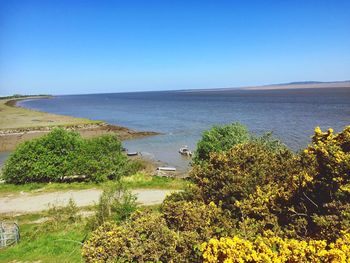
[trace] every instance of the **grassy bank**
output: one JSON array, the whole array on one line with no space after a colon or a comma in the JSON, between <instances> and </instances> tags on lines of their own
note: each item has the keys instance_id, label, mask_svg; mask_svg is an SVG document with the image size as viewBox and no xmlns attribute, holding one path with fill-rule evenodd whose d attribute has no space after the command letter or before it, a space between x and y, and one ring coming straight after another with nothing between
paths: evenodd
<instances>
[{"instance_id":1,"label":"grassy bank","mask_svg":"<svg viewBox=\"0 0 350 263\"><path fill-rule=\"evenodd\" d=\"M79 132L82 137L87 138L96 137L105 134L114 134L121 140L140 138L147 136L157 135L160 133L147 131L135 131L125 127L112 125L106 123L102 121L88 119L47 113L15 106L17 101L27 99L50 98L47 96L37 96L33 97L28 97L17 99L0 99L0 151L13 151L19 143L40 137L50 132L53 128L58 127L67 128Z\"/></svg>"},{"instance_id":2,"label":"grassy bank","mask_svg":"<svg viewBox=\"0 0 350 263\"><path fill-rule=\"evenodd\" d=\"M95 188L102 189L108 186L113 184L113 181L108 181L103 183L84 182L62 183L30 183L21 185L9 184L0 184L0 197L9 195L18 194L25 192L33 194L38 193L53 192L57 191L80 190ZM190 183L183 179L162 177L154 176L141 172L127 177L123 177L121 180L125 186L129 189L171 189L178 190L183 189Z\"/></svg>"},{"instance_id":3,"label":"grassy bank","mask_svg":"<svg viewBox=\"0 0 350 263\"><path fill-rule=\"evenodd\" d=\"M95 121L87 119L81 118L77 118L68 116L52 114L36 111L15 106L16 102L19 100L29 99L48 98L47 96L37 96L33 97L27 97L19 99L0 99L0 130L9 130L26 129L30 128L33 129L37 129L43 127L66 126L84 125L101 123L101 121Z\"/></svg>"}]
</instances>

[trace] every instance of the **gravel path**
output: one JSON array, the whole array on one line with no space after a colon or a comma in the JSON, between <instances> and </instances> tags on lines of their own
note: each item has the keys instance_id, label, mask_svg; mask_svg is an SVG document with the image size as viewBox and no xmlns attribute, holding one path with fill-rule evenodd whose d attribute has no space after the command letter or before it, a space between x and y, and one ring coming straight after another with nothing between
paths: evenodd
<instances>
[{"instance_id":1,"label":"gravel path","mask_svg":"<svg viewBox=\"0 0 350 263\"><path fill-rule=\"evenodd\" d=\"M5 213L26 213L42 211L48 209L49 204L53 204L63 206L67 204L71 197L76 203L80 207L91 205L98 202L99 197L103 191L99 189L89 189L87 190L78 190L66 191L38 194L33 195L33 194L24 193L19 196L14 196L0 197L0 214ZM139 190L132 190L132 193L136 195L139 203L143 205L148 205L159 204L163 201L167 194L170 194L174 190L137 189Z\"/></svg>"}]
</instances>

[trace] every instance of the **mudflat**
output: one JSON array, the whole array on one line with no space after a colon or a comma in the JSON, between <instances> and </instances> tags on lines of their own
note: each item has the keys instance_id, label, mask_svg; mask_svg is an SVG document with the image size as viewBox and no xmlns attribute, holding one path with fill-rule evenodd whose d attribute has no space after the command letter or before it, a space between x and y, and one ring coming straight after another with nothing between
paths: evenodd
<instances>
[{"instance_id":1,"label":"mudflat","mask_svg":"<svg viewBox=\"0 0 350 263\"><path fill-rule=\"evenodd\" d=\"M61 127L79 132L84 138L89 138L109 133L117 135L120 140L123 140L137 138L159 134L155 132L141 131L136 131L123 127L108 124L102 121L79 118L69 116L53 114L32 110L16 106L17 100L47 98L47 96L37 96L35 97L27 97L19 99L0 99L0 151L11 151L21 142L42 136L46 134L56 127Z\"/></svg>"}]
</instances>

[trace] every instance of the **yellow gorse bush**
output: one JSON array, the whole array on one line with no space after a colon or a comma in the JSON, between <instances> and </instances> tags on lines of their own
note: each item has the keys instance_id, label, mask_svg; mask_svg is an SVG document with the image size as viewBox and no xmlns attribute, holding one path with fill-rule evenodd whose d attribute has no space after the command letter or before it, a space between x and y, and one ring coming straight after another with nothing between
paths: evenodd
<instances>
[{"instance_id":1,"label":"yellow gorse bush","mask_svg":"<svg viewBox=\"0 0 350 263\"><path fill-rule=\"evenodd\" d=\"M319 263L323 262L336 263L350 263L350 234L346 233L334 243L329 244L325 241L319 240L301 241L294 239L285 239L272 235L272 232L266 232L264 236L256 238L254 241L245 240L238 237L223 237L219 239L211 239L200 246L203 262L210 263L218 262L229 263L257 262L290 263Z\"/></svg>"}]
</instances>

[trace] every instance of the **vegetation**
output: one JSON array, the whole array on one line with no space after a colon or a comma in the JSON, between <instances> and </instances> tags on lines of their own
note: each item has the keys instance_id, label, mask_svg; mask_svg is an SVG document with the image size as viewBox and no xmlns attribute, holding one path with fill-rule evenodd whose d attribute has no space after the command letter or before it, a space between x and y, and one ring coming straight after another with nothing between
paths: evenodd
<instances>
[{"instance_id":1,"label":"vegetation","mask_svg":"<svg viewBox=\"0 0 350 263\"><path fill-rule=\"evenodd\" d=\"M15 95L4 96L0 96L0 99L17 99L21 98L34 97L50 97L51 95L40 94L38 95L27 95L17 94L13 94Z\"/></svg>"},{"instance_id":2,"label":"vegetation","mask_svg":"<svg viewBox=\"0 0 350 263\"><path fill-rule=\"evenodd\" d=\"M129 218L132 212L136 211L137 205L136 200L136 196L132 195L121 183L117 183L112 186L105 188L96 207L95 213L93 217L89 218L88 224L88 228L95 229L101 225L109 221L120 222L124 221Z\"/></svg>"},{"instance_id":3,"label":"vegetation","mask_svg":"<svg viewBox=\"0 0 350 263\"><path fill-rule=\"evenodd\" d=\"M16 220L20 226L21 236L19 244L1 250L0 255L0 262L18 262L18 260L25 262L45 262L49 263L54 262L60 263L81 262L81 246L89 232L85 226L85 219L80 216L80 212L73 201L66 207L61 207L53 206L47 211L37 214L22 215L9 218L3 215L2 219L7 220Z\"/></svg>"},{"instance_id":4,"label":"vegetation","mask_svg":"<svg viewBox=\"0 0 350 263\"><path fill-rule=\"evenodd\" d=\"M335 262L350 262L350 234L346 234L341 238L337 239L336 242L327 244L326 241L309 240L303 241L292 239L284 239L274 236L272 232L268 231L262 236L257 237L254 241L245 240L238 237L228 238L212 239L208 242L203 243L200 247L202 254L203 262L207 263L228 262L236 263L243 262L289 262L312 263Z\"/></svg>"},{"instance_id":5,"label":"vegetation","mask_svg":"<svg viewBox=\"0 0 350 263\"><path fill-rule=\"evenodd\" d=\"M49 263L54 262L60 263L65 262L69 263L74 262L82 262L81 248L91 231L97 227L98 218L103 218L103 223L119 221L123 223L135 208L135 197L129 194L122 185L114 183L112 186L106 187L99 203L92 207L85 207L84 210L78 208L74 201L70 200L67 206L61 207L52 204L48 210L37 214L19 215L12 217L2 216L2 220L12 220L17 221L20 226L21 234L21 241L16 245L2 249L0 253L0 262L16 262L20 260L24 262L45 262ZM153 205L153 211L157 211L158 207ZM137 207L141 211L146 208L141 207Z\"/></svg>"},{"instance_id":6,"label":"vegetation","mask_svg":"<svg viewBox=\"0 0 350 263\"><path fill-rule=\"evenodd\" d=\"M209 130L203 132L201 140L197 143L197 148L194 154L193 162L198 163L209 159L210 153L217 152L221 152L229 149L237 144L243 143L249 140L250 138L247 128L243 125L239 123L233 123L228 125L220 126L214 126Z\"/></svg>"},{"instance_id":7,"label":"vegetation","mask_svg":"<svg viewBox=\"0 0 350 263\"><path fill-rule=\"evenodd\" d=\"M89 189L93 188L104 189L114 185L116 181L109 180L104 182L68 182L63 184L61 183L40 183L12 184L7 183L1 185L0 190L0 195L4 196L9 195L18 194L22 192L33 193L43 193L67 190L78 190ZM183 179L166 177L153 176L145 171L141 171L121 178L120 181L127 189L169 189L180 190L185 188L192 183L191 182Z\"/></svg>"},{"instance_id":8,"label":"vegetation","mask_svg":"<svg viewBox=\"0 0 350 263\"><path fill-rule=\"evenodd\" d=\"M171 195L162 204L160 212L135 213L130 219L121 223L108 222L97 229L83 247L83 257L88 262L114 261L119 262L259 262L348 262L350 249L349 229L350 223L350 126L335 135L331 129L324 133L317 127L311 143L303 152L293 153L280 143L269 136L257 137L250 136L227 149L222 148L202 157L197 153L197 159L190 174L193 183L185 191ZM217 132L218 139L210 138L214 143L222 140L222 134ZM237 133L240 139L242 133Z\"/></svg>"},{"instance_id":9,"label":"vegetation","mask_svg":"<svg viewBox=\"0 0 350 263\"><path fill-rule=\"evenodd\" d=\"M57 128L45 136L26 142L19 145L6 162L3 171L3 178L9 183L20 184L34 182L62 182L77 179L88 181L101 182L110 179L120 179L121 175L126 175L134 173L140 168L137 162L130 162L122 152L121 142L115 136L109 135L104 135L91 139L83 139L78 133Z\"/></svg>"},{"instance_id":10,"label":"vegetation","mask_svg":"<svg viewBox=\"0 0 350 263\"><path fill-rule=\"evenodd\" d=\"M250 134L246 126L236 122L236 123L229 124L221 126L214 126L209 130L203 132L202 137L197 144L197 148L194 154L193 163L200 164L209 160L210 158L210 154L224 152L239 144L243 144L249 141L253 141L255 143L264 145L268 148L274 151L285 150L286 148L281 142L273 137L271 132L263 134L262 136L257 136Z\"/></svg>"},{"instance_id":11,"label":"vegetation","mask_svg":"<svg viewBox=\"0 0 350 263\"><path fill-rule=\"evenodd\" d=\"M96 121L82 118L78 118L67 116L46 113L32 110L21 107L14 107L16 99L29 99L34 97L23 97L19 98L17 97L15 98L0 98L0 130L15 130L40 129L50 127L54 127L61 126L59 127L83 125L98 124L103 123L100 121ZM33 98L41 98L36 96Z\"/></svg>"}]
</instances>

